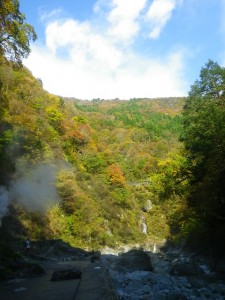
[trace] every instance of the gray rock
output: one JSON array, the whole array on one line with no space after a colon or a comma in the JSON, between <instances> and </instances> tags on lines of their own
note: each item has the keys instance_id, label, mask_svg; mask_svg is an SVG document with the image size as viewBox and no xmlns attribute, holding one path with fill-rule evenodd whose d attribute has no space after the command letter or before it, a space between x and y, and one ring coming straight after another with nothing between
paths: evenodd
<instances>
[{"instance_id":1,"label":"gray rock","mask_svg":"<svg viewBox=\"0 0 225 300\"><path fill-rule=\"evenodd\" d=\"M191 276L189 277L189 281L192 287L194 288L198 288L198 289L203 287L206 286L207 283L206 282L202 276L197 275L195 276Z\"/></svg>"},{"instance_id":2,"label":"gray rock","mask_svg":"<svg viewBox=\"0 0 225 300\"><path fill-rule=\"evenodd\" d=\"M96 251L94 252L93 250L91 258L91 262L94 262L99 260L101 256L101 252L100 251Z\"/></svg>"},{"instance_id":3,"label":"gray rock","mask_svg":"<svg viewBox=\"0 0 225 300\"><path fill-rule=\"evenodd\" d=\"M152 271L153 269L151 262L151 260L147 253L142 250L130 250L129 252L121 254L118 258L117 264L117 268L119 269L123 269L126 271L132 272L135 271Z\"/></svg>"},{"instance_id":4,"label":"gray rock","mask_svg":"<svg viewBox=\"0 0 225 300\"><path fill-rule=\"evenodd\" d=\"M173 293L169 294L166 298L166 300L187 300L187 297L181 293Z\"/></svg>"},{"instance_id":5,"label":"gray rock","mask_svg":"<svg viewBox=\"0 0 225 300\"><path fill-rule=\"evenodd\" d=\"M200 266L197 264L193 262L192 263L182 262L176 262L172 267L170 271L171 276L172 275L179 276L187 276L196 275L200 275L204 274L204 273Z\"/></svg>"},{"instance_id":6,"label":"gray rock","mask_svg":"<svg viewBox=\"0 0 225 300\"><path fill-rule=\"evenodd\" d=\"M152 202L150 201L152 200L147 200L144 206L143 210L146 212L150 212L153 206Z\"/></svg>"},{"instance_id":7,"label":"gray rock","mask_svg":"<svg viewBox=\"0 0 225 300\"><path fill-rule=\"evenodd\" d=\"M166 287L169 287L173 285L173 282L171 276L168 275L170 274L165 274L161 273L163 274L157 274L155 277L155 279L157 283Z\"/></svg>"},{"instance_id":8,"label":"gray rock","mask_svg":"<svg viewBox=\"0 0 225 300\"><path fill-rule=\"evenodd\" d=\"M223 266L221 266L221 270L218 274L214 272L212 273L208 267L207 261L204 257L194 258L186 253L175 252L163 253L164 254L147 253L141 250L134 250L115 256L107 256L106 262L109 269L119 296L121 300L196 300L208 299L213 300L221 300L225 299L225 284L222 270ZM148 265L149 255L154 269L146 270L146 265Z\"/></svg>"}]
</instances>

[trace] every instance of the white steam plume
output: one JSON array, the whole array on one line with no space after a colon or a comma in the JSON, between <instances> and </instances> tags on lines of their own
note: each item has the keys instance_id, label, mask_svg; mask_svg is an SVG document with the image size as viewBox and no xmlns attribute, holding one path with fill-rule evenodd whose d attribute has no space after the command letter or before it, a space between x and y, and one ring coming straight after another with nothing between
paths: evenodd
<instances>
[{"instance_id":1,"label":"white steam plume","mask_svg":"<svg viewBox=\"0 0 225 300\"><path fill-rule=\"evenodd\" d=\"M44 212L52 206L57 202L57 193L55 183L57 170L57 166L51 165L41 164L43 165L37 165L32 171L29 167L25 166L20 168L17 174L17 178L12 182L8 190L4 187L0 187L0 226L2 217L6 215L8 210L8 205L12 202L16 202L21 204L30 210Z\"/></svg>"},{"instance_id":2,"label":"white steam plume","mask_svg":"<svg viewBox=\"0 0 225 300\"><path fill-rule=\"evenodd\" d=\"M35 169L27 171L23 176L18 178L14 183L11 190L11 196L12 200L17 202L32 210L37 210L43 212L45 211L56 202L57 198L57 194L55 185L56 167L52 165L38 165Z\"/></svg>"}]
</instances>

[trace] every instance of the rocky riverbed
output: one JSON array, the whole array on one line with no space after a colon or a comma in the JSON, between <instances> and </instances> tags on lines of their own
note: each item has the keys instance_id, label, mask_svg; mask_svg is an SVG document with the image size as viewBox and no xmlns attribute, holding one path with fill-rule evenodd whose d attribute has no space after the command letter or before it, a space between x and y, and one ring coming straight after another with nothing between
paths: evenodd
<instances>
[{"instance_id":1,"label":"rocky riverbed","mask_svg":"<svg viewBox=\"0 0 225 300\"><path fill-rule=\"evenodd\" d=\"M116 254L115 251L112 255L109 252L101 257L108 269L110 274L113 279L114 285L120 300L183 300L188 299L192 300L209 299L221 300L225 299L225 280L223 270L215 270L210 265L210 261L203 257L193 254L182 253L177 251L161 252L154 253L150 251L145 251L136 249L124 253Z\"/></svg>"},{"instance_id":2,"label":"rocky riverbed","mask_svg":"<svg viewBox=\"0 0 225 300\"><path fill-rule=\"evenodd\" d=\"M208 299L213 300L220 300L225 299L225 261L221 258L216 260L196 253L190 253L173 249L161 251L156 248L148 249L142 249L137 246L122 248L118 250L108 249L102 249L101 253L98 251L94 253L77 248L74 248L60 240L32 242L30 252L24 253L24 257L20 258L13 267L14 272L11 279L34 278L41 275L45 270L46 264L51 264L51 268L54 269L54 264L59 267L60 262L76 262L91 263L101 259L105 270L104 272L110 280L120 300L204 300ZM23 247L15 243L15 250L21 253L24 252ZM44 269L40 268L44 266Z\"/></svg>"}]
</instances>

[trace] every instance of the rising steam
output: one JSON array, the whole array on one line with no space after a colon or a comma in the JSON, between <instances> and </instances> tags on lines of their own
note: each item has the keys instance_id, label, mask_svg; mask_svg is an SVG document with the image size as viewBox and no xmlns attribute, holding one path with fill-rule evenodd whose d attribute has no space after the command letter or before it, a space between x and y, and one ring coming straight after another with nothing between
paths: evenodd
<instances>
[{"instance_id":1,"label":"rising steam","mask_svg":"<svg viewBox=\"0 0 225 300\"><path fill-rule=\"evenodd\" d=\"M7 214L7 208L10 203L15 202L19 203L31 210L35 211L44 212L57 202L57 193L55 184L57 169L57 167L53 165L46 165L42 164L35 167L36 168L31 169L24 166L21 168L17 174L17 178L12 182L8 190L4 187L0 187L0 222L2 217Z\"/></svg>"}]
</instances>

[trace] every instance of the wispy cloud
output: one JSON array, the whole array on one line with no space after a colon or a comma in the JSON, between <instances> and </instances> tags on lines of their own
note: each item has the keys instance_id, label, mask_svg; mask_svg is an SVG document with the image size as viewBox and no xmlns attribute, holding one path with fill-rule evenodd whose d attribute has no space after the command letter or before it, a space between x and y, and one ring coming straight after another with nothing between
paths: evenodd
<instances>
[{"instance_id":1,"label":"wispy cloud","mask_svg":"<svg viewBox=\"0 0 225 300\"><path fill-rule=\"evenodd\" d=\"M164 12L161 16L167 21L177 1L167 0L155 0L148 11L149 0L130 0L129 5L125 5L125 0L114 0L110 1L99 0L94 7L95 17L99 17L96 24L96 19L80 21L74 19L56 18L46 23L46 44L33 46L31 55L25 63L32 71L35 76L41 78L45 87L49 92L60 95L77 97L83 99L103 98L108 99L116 98L125 99L136 97L183 96L186 90L182 74L184 66L184 50L171 50L161 59L149 53L148 58L134 50L135 42L142 32L143 21L147 10L149 22L151 18L151 8L157 2L165 5ZM154 29L160 27L155 22ZM103 26L98 26L102 22Z\"/></svg>"},{"instance_id":2,"label":"wispy cloud","mask_svg":"<svg viewBox=\"0 0 225 300\"><path fill-rule=\"evenodd\" d=\"M149 36L150 38L154 39L158 38L163 28L172 16L172 13L176 6L181 1L173 0L154 0L151 5L147 13L146 18L148 21L150 25L151 29Z\"/></svg>"},{"instance_id":3,"label":"wispy cloud","mask_svg":"<svg viewBox=\"0 0 225 300\"><path fill-rule=\"evenodd\" d=\"M55 9L49 12L45 11L44 8L40 7L39 10L39 15L40 19L42 22L49 21L52 19L54 19L61 16L63 11L61 8Z\"/></svg>"}]
</instances>

